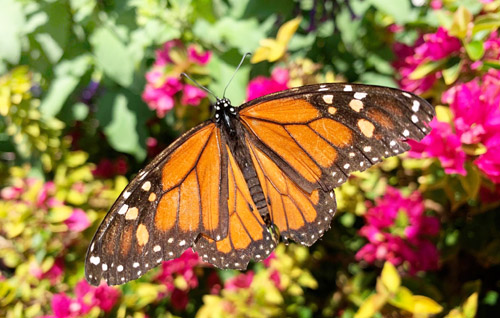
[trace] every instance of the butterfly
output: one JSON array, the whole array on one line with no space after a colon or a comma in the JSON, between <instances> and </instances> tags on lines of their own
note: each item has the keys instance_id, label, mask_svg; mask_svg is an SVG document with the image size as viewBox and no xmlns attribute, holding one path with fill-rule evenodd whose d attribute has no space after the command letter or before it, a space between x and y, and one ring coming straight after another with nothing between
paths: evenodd
<instances>
[{"instance_id":1,"label":"butterfly","mask_svg":"<svg viewBox=\"0 0 500 318\"><path fill-rule=\"evenodd\" d=\"M280 238L309 246L316 242L328 229L336 208L334 189L344 183L352 171L362 171L388 157L400 154L409 149L408 139L420 140L430 132L429 123L435 115L433 107L425 100L413 94L396 89L358 84L329 83L304 86L267 95L234 107L227 98L217 99L213 117L185 133L162 152L137 175L123 191L103 220L89 246L86 258L85 275L90 284L98 285L103 278L110 285L121 284L139 277L163 261L177 258L190 246L204 261L225 269L245 269L250 260L260 261L266 258L276 246Z\"/></svg>"}]
</instances>

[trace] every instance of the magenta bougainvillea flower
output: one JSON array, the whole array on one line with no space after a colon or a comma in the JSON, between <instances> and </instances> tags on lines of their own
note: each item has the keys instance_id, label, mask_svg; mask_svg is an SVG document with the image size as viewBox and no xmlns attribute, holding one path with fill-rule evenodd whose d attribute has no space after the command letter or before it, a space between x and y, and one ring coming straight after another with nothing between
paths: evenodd
<instances>
[{"instance_id":1,"label":"magenta bougainvillea flower","mask_svg":"<svg viewBox=\"0 0 500 318\"><path fill-rule=\"evenodd\" d=\"M282 68L275 68L272 73L270 78L259 76L250 81L247 87L247 100L251 100L264 95L288 89L289 74L287 70Z\"/></svg>"},{"instance_id":2,"label":"magenta bougainvillea flower","mask_svg":"<svg viewBox=\"0 0 500 318\"><path fill-rule=\"evenodd\" d=\"M75 208L69 218L64 221L70 231L76 232L80 232L83 231L88 228L91 224L91 222L86 213L82 209L76 208Z\"/></svg>"},{"instance_id":3,"label":"magenta bougainvillea flower","mask_svg":"<svg viewBox=\"0 0 500 318\"><path fill-rule=\"evenodd\" d=\"M414 192L408 197L404 197L398 189L389 187L385 195L377 200L375 206L371 206L365 215L366 224L359 230L362 236L368 239L368 243L360 249L356 255L356 259L372 263L379 261L389 261L396 266L406 264L411 275L421 271L435 270L438 266L439 255L436 247L428 238L438 235L440 226L437 218L425 215L425 209L420 193Z\"/></svg>"},{"instance_id":4,"label":"magenta bougainvillea flower","mask_svg":"<svg viewBox=\"0 0 500 318\"><path fill-rule=\"evenodd\" d=\"M30 274L40 280L44 279L48 279L53 286L60 282L60 280L63 274L64 268L64 262L62 258L57 258L54 262L50 269L44 272L41 267L36 265L36 263L30 264Z\"/></svg>"},{"instance_id":5,"label":"magenta bougainvillea flower","mask_svg":"<svg viewBox=\"0 0 500 318\"><path fill-rule=\"evenodd\" d=\"M441 72L434 72L417 79L411 78L411 74L421 65L427 62L440 60L454 54L458 54L462 46L459 39L449 35L448 31L442 27L439 27L436 33L425 34L418 39L412 47L401 43L395 43L393 49L397 58L393 65L400 74L399 84L402 89L420 94L426 91L432 87L437 79L441 77Z\"/></svg>"},{"instance_id":6,"label":"magenta bougainvillea flower","mask_svg":"<svg viewBox=\"0 0 500 318\"><path fill-rule=\"evenodd\" d=\"M149 108L156 111L158 117L161 118L165 116L167 112L171 110L179 99L182 105L190 105L195 106L199 104L202 99L206 97L206 92L197 87L182 83L180 76L181 72L190 72L190 68L198 68L205 65L210 61L211 55L210 51L203 52L198 46L190 45L187 49L180 40L173 40L165 43L162 48L156 51L156 59L151 70L145 76L147 82L142 97L144 101L148 104Z\"/></svg>"},{"instance_id":7,"label":"magenta bougainvillea flower","mask_svg":"<svg viewBox=\"0 0 500 318\"><path fill-rule=\"evenodd\" d=\"M76 298L73 299L64 293L55 294L52 299L51 304L54 315L44 317L69 318L80 317L88 313L93 308L97 307L106 312L109 312L114 306L120 297L120 293L117 289L108 286L104 284L97 287L90 286L85 280L81 280L75 287L75 292Z\"/></svg>"},{"instance_id":8,"label":"magenta bougainvillea flower","mask_svg":"<svg viewBox=\"0 0 500 318\"><path fill-rule=\"evenodd\" d=\"M249 288L251 284L255 275L255 274L252 270L248 271L248 272L239 274L226 280L224 284L224 289L227 290L235 290L243 288Z\"/></svg>"},{"instance_id":9,"label":"magenta bougainvillea flower","mask_svg":"<svg viewBox=\"0 0 500 318\"><path fill-rule=\"evenodd\" d=\"M157 281L164 284L167 288L167 295L170 295L172 306L178 310L184 310L188 302L188 291L198 286L198 280L194 268L201 263L201 261L197 253L188 248L179 258L163 262L160 272L156 278ZM185 283L185 289L182 290L176 287L174 283L175 279L179 277L182 277Z\"/></svg>"},{"instance_id":10,"label":"magenta bougainvillea flower","mask_svg":"<svg viewBox=\"0 0 500 318\"><path fill-rule=\"evenodd\" d=\"M407 141L411 147L409 154L411 157L418 158L428 157L433 158L437 158L440 162L446 173L451 174L458 174L465 175L466 171L464 167L466 155L461 146L460 138L454 133L450 124L433 119L430 124L432 131L423 139L419 142L412 140Z\"/></svg>"}]
</instances>

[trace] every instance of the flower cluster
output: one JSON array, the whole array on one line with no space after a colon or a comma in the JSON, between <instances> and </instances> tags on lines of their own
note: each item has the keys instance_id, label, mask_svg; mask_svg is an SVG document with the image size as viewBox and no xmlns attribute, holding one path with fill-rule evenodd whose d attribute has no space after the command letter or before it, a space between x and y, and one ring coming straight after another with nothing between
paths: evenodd
<instances>
[{"instance_id":1,"label":"flower cluster","mask_svg":"<svg viewBox=\"0 0 500 318\"><path fill-rule=\"evenodd\" d=\"M41 213L45 214L52 209L58 210L68 210L70 211L64 219L63 221L69 231L80 232L88 228L91 224L86 212L79 208L70 207L56 197L56 187L53 181L42 182L44 181L34 178L25 178L23 179L16 179L16 184L3 188L0 192L0 199L9 201L39 210ZM34 193L35 195L34 200L32 200Z\"/></svg>"},{"instance_id":2,"label":"flower cluster","mask_svg":"<svg viewBox=\"0 0 500 318\"><path fill-rule=\"evenodd\" d=\"M156 278L159 283L163 283L167 288L167 292L170 294L172 306L178 310L184 310L188 303L188 291L198 286L198 279L195 273L195 267L201 262L198 254L190 249L187 249L180 257L169 261L163 262L161 267L161 271Z\"/></svg>"},{"instance_id":3,"label":"flower cluster","mask_svg":"<svg viewBox=\"0 0 500 318\"><path fill-rule=\"evenodd\" d=\"M420 193L414 192L408 197L404 197L398 189L389 187L384 196L376 200L376 205L369 208L365 216L366 225L361 228L360 234L368 239L368 243L357 252L356 259L372 263L379 261L388 261L396 266L401 265L408 265L409 273L413 274L419 271L435 270L438 266L439 254L434 244L428 238L439 234L439 220L435 217L426 216L423 202Z\"/></svg>"},{"instance_id":4,"label":"flower cluster","mask_svg":"<svg viewBox=\"0 0 500 318\"><path fill-rule=\"evenodd\" d=\"M500 72L496 70L491 70L483 76L462 84L455 85L446 91L441 98L443 102L449 104L453 119L452 123L442 122L435 120L430 124L433 129L429 135L420 142L411 142L412 147L411 156L420 157L424 154L430 157L438 158L447 173L466 174L464 166L467 156L465 148L472 145L475 149L482 146L487 149L481 153L472 153L471 156L478 155L474 162L493 182L500 183L500 160L498 155L500 150Z\"/></svg>"},{"instance_id":5,"label":"flower cluster","mask_svg":"<svg viewBox=\"0 0 500 318\"><path fill-rule=\"evenodd\" d=\"M142 97L144 101L148 104L149 108L156 111L158 117L163 118L166 113L172 109L179 98L182 105L187 105L198 106L202 98L206 98L206 93L198 87L188 84L182 82L180 76L182 72L187 72L191 74L202 73L202 67L209 62L211 55L210 51L204 52L195 45L190 45L186 48L180 40L173 40L165 43L162 48L156 51L156 59L151 70L145 75L147 82Z\"/></svg>"},{"instance_id":6,"label":"flower cluster","mask_svg":"<svg viewBox=\"0 0 500 318\"><path fill-rule=\"evenodd\" d=\"M51 304L54 315L48 316L44 316L44 318L67 318L80 317L90 312L93 308L97 307L106 312L111 311L118 300L120 296L120 292L116 289L103 284L97 287L90 286L85 280L82 280L76 284L74 291L76 298L72 298L64 293L60 293L53 296Z\"/></svg>"},{"instance_id":7,"label":"flower cluster","mask_svg":"<svg viewBox=\"0 0 500 318\"><path fill-rule=\"evenodd\" d=\"M442 76L442 71L432 72L419 76L414 73L417 69L426 63L438 61L451 55L457 55L462 47L458 38L449 35L448 31L442 27L439 27L436 33L425 34L419 38L412 47L402 43L395 43L394 48L395 55L399 58L392 64L400 74L399 86L404 90L411 91L417 94L425 92L433 86L436 80Z\"/></svg>"}]
</instances>

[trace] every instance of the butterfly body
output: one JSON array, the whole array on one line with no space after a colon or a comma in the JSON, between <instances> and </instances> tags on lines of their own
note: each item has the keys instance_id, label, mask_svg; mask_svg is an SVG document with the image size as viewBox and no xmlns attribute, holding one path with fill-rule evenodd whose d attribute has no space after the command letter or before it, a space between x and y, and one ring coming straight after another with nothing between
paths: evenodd
<instances>
[{"instance_id":1,"label":"butterfly body","mask_svg":"<svg viewBox=\"0 0 500 318\"><path fill-rule=\"evenodd\" d=\"M104 219L89 247L86 264L86 279L97 285L103 277L110 284L120 284L136 278L163 261L179 257L186 248L192 247L203 260L221 268L245 269L251 259L258 261L265 259L276 246L278 238L275 232L285 241L291 240L309 246L315 242L328 230L336 208L334 188L345 182L352 171L361 171L389 156L397 155L409 149L406 140L410 138L420 140L430 131L428 123L434 115L433 107L420 97L395 89L355 84L319 84L296 88L264 96L234 108L228 99L217 100L213 118L190 130L166 149L135 177L122 193Z\"/></svg>"}]
</instances>

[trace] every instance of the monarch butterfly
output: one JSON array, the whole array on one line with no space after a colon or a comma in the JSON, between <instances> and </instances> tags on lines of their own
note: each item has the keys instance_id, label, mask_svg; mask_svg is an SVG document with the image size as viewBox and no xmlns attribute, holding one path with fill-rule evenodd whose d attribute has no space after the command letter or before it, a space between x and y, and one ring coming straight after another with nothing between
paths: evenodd
<instances>
[{"instance_id":1,"label":"monarch butterfly","mask_svg":"<svg viewBox=\"0 0 500 318\"><path fill-rule=\"evenodd\" d=\"M220 268L245 269L251 259L258 261L266 258L276 246L279 237L309 246L318 240L329 227L336 208L334 189L346 181L351 172L364 170L386 157L399 154L409 149L406 139L421 140L430 130L428 124L435 114L432 106L425 100L413 94L396 89L358 84L331 83L304 86L266 95L234 108L227 98L217 99L213 117L185 133L164 150L133 179L115 202L99 227L87 251L85 271L86 279L95 286L104 278L109 285L121 284L139 277L163 261L178 257L191 246L204 260Z\"/></svg>"}]
</instances>

